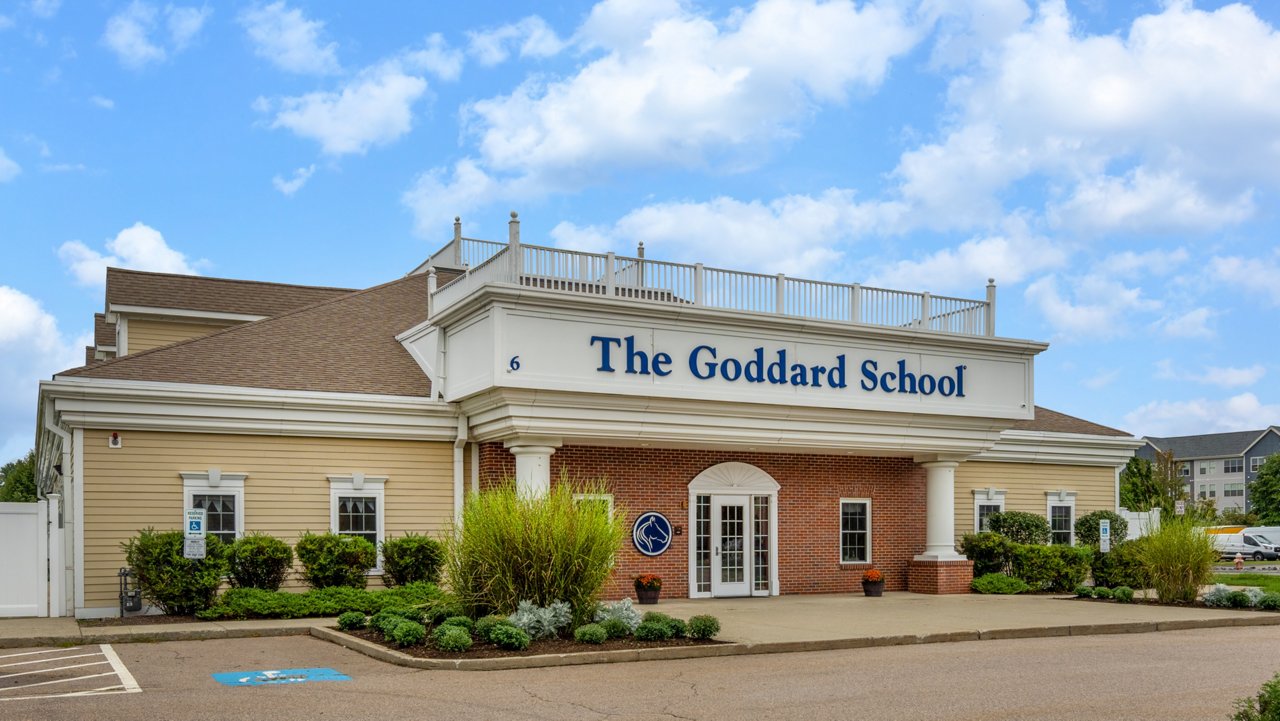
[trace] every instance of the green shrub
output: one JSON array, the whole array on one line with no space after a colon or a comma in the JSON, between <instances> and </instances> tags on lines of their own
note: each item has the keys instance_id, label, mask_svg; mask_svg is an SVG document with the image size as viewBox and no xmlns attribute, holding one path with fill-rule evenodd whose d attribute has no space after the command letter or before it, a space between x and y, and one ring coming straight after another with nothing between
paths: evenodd
<instances>
[{"instance_id":1,"label":"green shrub","mask_svg":"<svg viewBox=\"0 0 1280 721\"><path fill-rule=\"evenodd\" d=\"M1264 683L1256 697L1248 697L1235 701L1233 705L1235 712L1231 717L1231 721L1280 721L1280 673L1277 673L1271 680Z\"/></svg>"},{"instance_id":2,"label":"green shrub","mask_svg":"<svg viewBox=\"0 0 1280 721\"><path fill-rule=\"evenodd\" d=\"M443 595L421 606L428 622L439 625L448 618L466 615L463 608L452 596Z\"/></svg>"},{"instance_id":3,"label":"green shrub","mask_svg":"<svg viewBox=\"0 0 1280 721\"><path fill-rule=\"evenodd\" d=\"M574 632L574 639L578 642L592 644L603 644L609 637L607 631L600 625L592 623L579 626Z\"/></svg>"},{"instance_id":4,"label":"green shrub","mask_svg":"<svg viewBox=\"0 0 1280 721\"><path fill-rule=\"evenodd\" d=\"M1025 592L1029 590L1029 586L1021 580L999 573L989 573L974 579L971 584L971 590L981 594L1016 594Z\"/></svg>"},{"instance_id":5,"label":"green shrub","mask_svg":"<svg viewBox=\"0 0 1280 721\"><path fill-rule=\"evenodd\" d=\"M608 604L599 604L594 615L594 621L599 624L612 619L620 620L626 627L626 632L620 635L629 635L641 622L641 615L635 608L630 598L625 598L620 601Z\"/></svg>"},{"instance_id":6,"label":"green shrub","mask_svg":"<svg viewBox=\"0 0 1280 721\"><path fill-rule=\"evenodd\" d=\"M441 625L461 627L468 631L470 634L475 628L475 622L465 616L459 615L446 618Z\"/></svg>"},{"instance_id":7,"label":"green shrub","mask_svg":"<svg viewBox=\"0 0 1280 721\"><path fill-rule=\"evenodd\" d=\"M357 611L350 611L342 614L338 617L337 622L339 629L346 631L357 630L365 628L367 624L367 618L363 612Z\"/></svg>"},{"instance_id":8,"label":"green shrub","mask_svg":"<svg viewBox=\"0 0 1280 721\"><path fill-rule=\"evenodd\" d=\"M1033 513L1014 511L1007 511L991 514L988 518L988 522L990 531L1004 536L1014 543L1038 545L1048 544L1051 537L1051 530L1048 520L1044 517Z\"/></svg>"},{"instance_id":9,"label":"green shrub","mask_svg":"<svg viewBox=\"0 0 1280 721\"><path fill-rule=\"evenodd\" d=\"M1049 546L1039 545L1015 544L1012 551L1010 575L1023 581L1034 590L1047 590L1066 593L1082 584L1088 575L1092 553L1089 548L1060 545Z\"/></svg>"},{"instance_id":10,"label":"green shrub","mask_svg":"<svg viewBox=\"0 0 1280 721\"><path fill-rule=\"evenodd\" d=\"M483 617L477 620L474 625L474 634L480 639L487 642L492 640L490 636L493 628L500 625L512 625L505 616L491 614Z\"/></svg>"},{"instance_id":11,"label":"green shrub","mask_svg":"<svg viewBox=\"0 0 1280 721\"><path fill-rule=\"evenodd\" d=\"M526 632L513 625L500 624L493 627L490 632L490 641L501 648L509 650L524 650L531 644L531 638Z\"/></svg>"},{"instance_id":12,"label":"green shrub","mask_svg":"<svg viewBox=\"0 0 1280 721\"><path fill-rule=\"evenodd\" d=\"M558 636L560 631L567 628L572 620L572 613L569 604L563 601L554 601L546 607L539 607L528 601L520 601L515 612L507 618L512 624L528 633L532 639L550 638Z\"/></svg>"},{"instance_id":13,"label":"green shrub","mask_svg":"<svg viewBox=\"0 0 1280 721\"><path fill-rule=\"evenodd\" d=\"M1079 517L1074 524L1074 530L1077 544L1097 547L1100 543L1100 520L1105 519L1110 520L1110 527L1111 543L1113 548L1126 540L1128 525L1127 520L1115 512L1106 510L1097 510Z\"/></svg>"},{"instance_id":14,"label":"green shrub","mask_svg":"<svg viewBox=\"0 0 1280 721\"><path fill-rule=\"evenodd\" d=\"M296 618L339 615L348 611L358 611L370 615L384 608L410 607L419 606L430 609L435 605L448 603L447 599L433 583L415 583L389 590L369 590L346 587L333 587L310 590L304 593L273 592L256 589L231 589L222 594L214 606L197 613L198 617L205 620L260 618Z\"/></svg>"},{"instance_id":15,"label":"green shrub","mask_svg":"<svg viewBox=\"0 0 1280 721\"><path fill-rule=\"evenodd\" d=\"M385 637L389 637L391 629L405 619L389 610L383 610L374 614L369 620L369 627L380 633Z\"/></svg>"},{"instance_id":16,"label":"green shrub","mask_svg":"<svg viewBox=\"0 0 1280 721\"><path fill-rule=\"evenodd\" d=\"M992 573L1007 573L1010 563L1013 543L1006 537L996 533L985 532L963 536L960 546L961 552L974 563L974 576L978 577Z\"/></svg>"},{"instance_id":17,"label":"green shrub","mask_svg":"<svg viewBox=\"0 0 1280 721\"><path fill-rule=\"evenodd\" d=\"M1092 587L1080 585L1074 589L1075 596L1082 598L1088 598L1092 597Z\"/></svg>"},{"instance_id":18,"label":"green shrub","mask_svg":"<svg viewBox=\"0 0 1280 721\"><path fill-rule=\"evenodd\" d=\"M1229 595L1232 591L1222 584L1217 584L1214 588L1204 594L1202 600L1205 605L1211 607L1227 608L1230 607Z\"/></svg>"},{"instance_id":19,"label":"green shrub","mask_svg":"<svg viewBox=\"0 0 1280 721\"><path fill-rule=\"evenodd\" d=\"M422 644L426 636L426 628L422 624L406 619L399 619L398 623L392 627L387 638L401 647L413 646Z\"/></svg>"},{"instance_id":20,"label":"green shrub","mask_svg":"<svg viewBox=\"0 0 1280 721\"><path fill-rule=\"evenodd\" d=\"M632 631L631 627L624 621L619 618L608 618L598 623L606 632L609 638L621 638L629 636Z\"/></svg>"},{"instance_id":21,"label":"green shrub","mask_svg":"<svg viewBox=\"0 0 1280 721\"><path fill-rule=\"evenodd\" d=\"M270 591L278 591L293 565L293 551L285 541L263 534L254 533L243 536L228 546L227 557L229 568L229 582L232 587L260 589Z\"/></svg>"},{"instance_id":22,"label":"green shrub","mask_svg":"<svg viewBox=\"0 0 1280 721\"><path fill-rule=\"evenodd\" d=\"M649 611L644 613L641 619L642 622L653 622L666 624L673 620L671 616L665 613L656 611Z\"/></svg>"},{"instance_id":23,"label":"green shrub","mask_svg":"<svg viewBox=\"0 0 1280 721\"><path fill-rule=\"evenodd\" d=\"M591 622L599 593L612 574L616 556L625 535L625 511L615 508L612 515L605 504L575 503L574 493L605 491L603 487L577 488L563 479L544 496L533 498L517 493L514 483L467 496L460 524L446 538L446 571L451 588L470 617L495 612L512 613L522 600L545 607L561 599L569 604L575 624Z\"/></svg>"},{"instance_id":24,"label":"green shrub","mask_svg":"<svg viewBox=\"0 0 1280 721\"><path fill-rule=\"evenodd\" d=\"M1191 602L1195 600L1200 588L1211 580L1213 573L1212 567L1219 554L1210 537L1188 519L1174 516L1163 518L1159 529L1144 539L1138 554L1146 570L1151 587L1161 602Z\"/></svg>"},{"instance_id":25,"label":"green shrub","mask_svg":"<svg viewBox=\"0 0 1280 721\"><path fill-rule=\"evenodd\" d=\"M470 633L458 626L443 626L438 628L434 638L436 647L442 651L455 652L465 652L472 646L473 641Z\"/></svg>"},{"instance_id":26,"label":"green shrub","mask_svg":"<svg viewBox=\"0 0 1280 721\"><path fill-rule=\"evenodd\" d=\"M1134 600L1135 593L1132 588L1125 586L1121 586L1113 589L1113 596L1116 601L1124 603L1132 603Z\"/></svg>"},{"instance_id":27,"label":"green shrub","mask_svg":"<svg viewBox=\"0 0 1280 721\"><path fill-rule=\"evenodd\" d=\"M688 620L689 636L695 639L705 640L713 638L718 635L721 629L720 623L716 617L709 615L695 615Z\"/></svg>"},{"instance_id":28,"label":"green shrub","mask_svg":"<svg viewBox=\"0 0 1280 721\"><path fill-rule=\"evenodd\" d=\"M1095 587L1093 595L1098 599L1113 599L1113 592L1111 589L1104 587Z\"/></svg>"},{"instance_id":29,"label":"green shrub","mask_svg":"<svg viewBox=\"0 0 1280 721\"><path fill-rule=\"evenodd\" d=\"M383 582L390 587L416 582L437 582L443 558L443 548L441 543L426 536L410 533L402 537L387 540L382 543L383 571Z\"/></svg>"},{"instance_id":30,"label":"green shrub","mask_svg":"<svg viewBox=\"0 0 1280 721\"><path fill-rule=\"evenodd\" d=\"M1112 545L1112 551L1105 553L1096 550L1092 559L1092 574L1095 584L1111 587L1124 585L1133 588L1150 588L1147 571L1141 556L1145 540L1140 538Z\"/></svg>"},{"instance_id":31,"label":"green shrub","mask_svg":"<svg viewBox=\"0 0 1280 721\"><path fill-rule=\"evenodd\" d=\"M184 533L180 531L161 532L148 527L122 545L126 564L133 570L143 597L169 615L190 615L207 609L214 604L217 592L227 571L224 545L214 536L206 535L206 558L198 560L184 558Z\"/></svg>"},{"instance_id":32,"label":"green shrub","mask_svg":"<svg viewBox=\"0 0 1280 721\"><path fill-rule=\"evenodd\" d=\"M373 544L361 537L331 533L315 534L307 532L296 543L297 556L303 567L303 579L314 588L344 586L363 589L367 583L367 572L376 566L377 554Z\"/></svg>"},{"instance_id":33,"label":"green shrub","mask_svg":"<svg viewBox=\"0 0 1280 721\"><path fill-rule=\"evenodd\" d=\"M654 621L644 621L634 630L634 635L636 639L644 641L660 641L670 639L670 627L665 623Z\"/></svg>"},{"instance_id":34,"label":"green shrub","mask_svg":"<svg viewBox=\"0 0 1280 721\"><path fill-rule=\"evenodd\" d=\"M1280 593L1269 592L1263 595L1256 604L1256 607L1262 610L1273 611L1280 610Z\"/></svg>"},{"instance_id":35,"label":"green shrub","mask_svg":"<svg viewBox=\"0 0 1280 721\"><path fill-rule=\"evenodd\" d=\"M672 638L685 638L688 634L688 624L684 620L673 618L667 623Z\"/></svg>"},{"instance_id":36,"label":"green shrub","mask_svg":"<svg viewBox=\"0 0 1280 721\"><path fill-rule=\"evenodd\" d=\"M1243 591L1236 590L1229 593L1227 599L1229 608L1247 608L1253 606L1249 595Z\"/></svg>"}]
</instances>

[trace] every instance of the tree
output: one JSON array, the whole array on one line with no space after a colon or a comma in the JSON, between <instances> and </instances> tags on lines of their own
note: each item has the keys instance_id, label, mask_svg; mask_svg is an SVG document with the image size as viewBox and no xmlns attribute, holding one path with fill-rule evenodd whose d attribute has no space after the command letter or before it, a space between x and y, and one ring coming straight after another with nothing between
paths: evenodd
<instances>
[{"instance_id":1,"label":"tree","mask_svg":"<svg viewBox=\"0 0 1280 721\"><path fill-rule=\"evenodd\" d=\"M35 453L33 449L22 458L12 461L0 468L0 502L34 502L36 498L35 467Z\"/></svg>"},{"instance_id":2,"label":"tree","mask_svg":"<svg viewBox=\"0 0 1280 721\"><path fill-rule=\"evenodd\" d=\"M1280 452L1269 456L1258 470L1254 480L1250 486L1250 492L1252 511L1260 517L1262 525L1280 524Z\"/></svg>"},{"instance_id":3,"label":"tree","mask_svg":"<svg viewBox=\"0 0 1280 721\"><path fill-rule=\"evenodd\" d=\"M1188 500L1183 477L1179 473L1179 463L1174 460L1172 451L1157 451L1155 463L1137 457L1131 458L1121 473L1120 505L1131 511L1147 511L1159 507L1165 518L1174 513L1176 500ZM1188 512L1192 504L1188 503Z\"/></svg>"}]
</instances>

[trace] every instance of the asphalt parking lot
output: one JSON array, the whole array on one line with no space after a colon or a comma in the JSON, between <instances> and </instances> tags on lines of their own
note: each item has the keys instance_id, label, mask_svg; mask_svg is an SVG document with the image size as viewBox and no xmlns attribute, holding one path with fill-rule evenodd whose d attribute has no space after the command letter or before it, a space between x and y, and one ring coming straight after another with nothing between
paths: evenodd
<instances>
[{"instance_id":1,"label":"asphalt parking lot","mask_svg":"<svg viewBox=\"0 0 1280 721\"><path fill-rule=\"evenodd\" d=\"M0 652L0 703L28 700L37 701L66 697L79 697L137 693L140 688L111 645L104 644L59 648L29 649ZM0 717L4 717L4 707L0 706Z\"/></svg>"},{"instance_id":2,"label":"asphalt parking lot","mask_svg":"<svg viewBox=\"0 0 1280 721\"><path fill-rule=\"evenodd\" d=\"M318 639L299 637L123 644L115 647L123 666L137 679L141 692L88 697L63 694L36 699L0 701L0 718L25 720L242 719L378 719L756 719L949 719L971 721L994 719L1158 719L1162 721L1226 719L1233 699L1252 693L1280 667L1280 626L977 642L493 672L420 671L384 664ZM304 680L296 674L263 675L263 671L329 668L351 680ZM229 674L231 681L266 681L265 685L224 685L213 674Z\"/></svg>"}]
</instances>

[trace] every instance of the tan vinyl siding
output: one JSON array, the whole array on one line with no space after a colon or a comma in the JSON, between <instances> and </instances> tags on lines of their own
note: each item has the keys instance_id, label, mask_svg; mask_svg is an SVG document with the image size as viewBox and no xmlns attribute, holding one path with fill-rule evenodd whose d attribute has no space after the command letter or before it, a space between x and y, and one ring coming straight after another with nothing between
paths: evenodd
<instances>
[{"instance_id":1,"label":"tan vinyl siding","mask_svg":"<svg viewBox=\"0 0 1280 721\"><path fill-rule=\"evenodd\" d=\"M239 323L234 321L188 322L134 318L127 321L127 349L129 355L205 335Z\"/></svg>"},{"instance_id":2,"label":"tan vinyl siding","mask_svg":"<svg viewBox=\"0 0 1280 721\"><path fill-rule=\"evenodd\" d=\"M120 544L145 527L180 530L183 507L183 483L179 471L205 471L213 466L229 473L244 473L244 530L266 532L291 544L305 531L325 532L330 526L330 485L327 476L363 472L370 476L386 476L384 517L386 538L412 531L436 535L452 517L452 444L409 441L200 434L127 431L121 433L123 448L108 448L109 430L86 430L84 469L85 607L108 607L118 604L117 571L124 563ZM299 587L295 577L288 587Z\"/></svg>"},{"instance_id":3,"label":"tan vinyl siding","mask_svg":"<svg viewBox=\"0 0 1280 721\"><path fill-rule=\"evenodd\" d=\"M1031 512L1043 516L1047 515L1046 492L1062 490L1076 493L1076 518L1096 510L1115 510L1115 469L1111 467L965 461L959 464L955 477L955 530L958 537L974 532L974 490L992 488L1005 491L1005 510Z\"/></svg>"}]
</instances>

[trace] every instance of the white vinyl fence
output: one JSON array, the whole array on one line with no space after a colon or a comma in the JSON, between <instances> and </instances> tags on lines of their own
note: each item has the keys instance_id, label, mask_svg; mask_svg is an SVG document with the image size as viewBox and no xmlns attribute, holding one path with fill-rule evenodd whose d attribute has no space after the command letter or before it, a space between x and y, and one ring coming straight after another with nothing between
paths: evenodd
<instances>
[{"instance_id":1,"label":"white vinyl fence","mask_svg":"<svg viewBox=\"0 0 1280 721\"><path fill-rule=\"evenodd\" d=\"M57 514L57 499L43 500L32 503L0 503L0 580L0 617L49 616L49 559L51 550L60 554L60 535L56 529L50 534L49 510L52 506ZM54 538L54 549L49 544L51 534Z\"/></svg>"},{"instance_id":2,"label":"white vinyl fence","mask_svg":"<svg viewBox=\"0 0 1280 721\"><path fill-rule=\"evenodd\" d=\"M1127 539L1134 539L1149 535L1158 530L1160 525L1160 508L1145 512L1133 512L1121 507L1118 514L1128 522Z\"/></svg>"}]
</instances>

